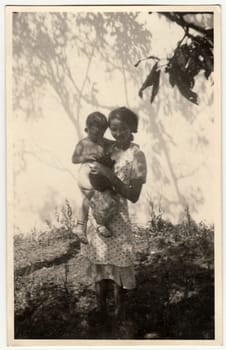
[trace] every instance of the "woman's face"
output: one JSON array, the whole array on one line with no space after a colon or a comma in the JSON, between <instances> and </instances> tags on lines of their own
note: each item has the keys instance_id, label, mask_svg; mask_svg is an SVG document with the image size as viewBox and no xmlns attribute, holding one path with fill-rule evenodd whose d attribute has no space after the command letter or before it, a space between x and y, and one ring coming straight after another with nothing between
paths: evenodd
<instances>
[{"instance_id":1,"label":"woman's face","mask_svg":"<svg viewBox=\"0 0 226 350\"><path fill-rule=\"evenodd\" d=\"M128 143L128 142L131 138L131 131L129 127L126 123L123 123L120 119L114 118L110 121L110 128L112 136L114 137L117 142L118 146L122 146Z\"/></svg>"}]
</instances>

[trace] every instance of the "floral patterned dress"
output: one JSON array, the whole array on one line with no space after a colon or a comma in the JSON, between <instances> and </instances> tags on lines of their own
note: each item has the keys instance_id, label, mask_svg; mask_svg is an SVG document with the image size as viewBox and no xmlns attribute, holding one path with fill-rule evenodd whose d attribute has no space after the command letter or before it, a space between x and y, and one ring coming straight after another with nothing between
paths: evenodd
<instances>
[{"instance_id":1,"label":"floral patterned dress","mask_svg":"<svg viewBox=\"0 0 226 350\"><path fill-rule=\"evenodd\" d=\"M112 233L112 237L104 237L99 234L96 228L96 223L92 215L90 215L87 232L88 245L82 245L81 252L89 261L88 276L92 278L97 282L103 279L110 279L114 281L120 286L127 289L131 289L135 287L135 277L133 265L134 259L134 249L131 229L131 225L129 217L127 200L117 193L118 206L118 210L112 219L108 226ZM146 162L144 154L140 149L138 145L131 143L130 147L125 150L119 149L114 145L111 158L115 160L114 172L122 182L129 185L132 179L140 179L144 184L146 180Z\"/></svg>"}]
</instances>

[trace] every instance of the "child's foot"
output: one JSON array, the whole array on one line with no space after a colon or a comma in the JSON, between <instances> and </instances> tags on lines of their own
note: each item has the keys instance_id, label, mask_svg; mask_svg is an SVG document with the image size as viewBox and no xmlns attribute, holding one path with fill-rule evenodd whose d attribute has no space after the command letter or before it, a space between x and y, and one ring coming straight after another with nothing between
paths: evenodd
<instances>
[{"instance_id":1,"label":"child's foot","mask_svg":"<svg viewBox=\"0 0 226 350\"><path fill-rule=\"evenodd\" d=\"M73 231L74 234L76 234L80 242L84 244L88 244L88 241L84 231L84 225L78 224L77 224Z\"/></svg>"},{"instance_id":2,"label":"child's foot","mask_svg":"<svg viewBox=\"0 0 226 350\"><path fill-rule=\"evenodd\" d=\"M111 237L112 235L112 234L109 229L108 229L104 226L99 226L97 229L99 234L103 236L104 237Z\"/></svg>"}]
</instances>

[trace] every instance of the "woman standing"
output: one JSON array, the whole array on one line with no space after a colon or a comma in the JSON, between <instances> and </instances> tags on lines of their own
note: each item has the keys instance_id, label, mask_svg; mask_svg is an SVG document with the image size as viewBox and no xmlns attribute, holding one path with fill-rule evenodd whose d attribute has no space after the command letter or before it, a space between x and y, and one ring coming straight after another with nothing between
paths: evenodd
<instances>
[{"instance_id":1,"label":"woman standing","mask_svg":"<svg viewBox=\"0 0 226 350\"><path fill-rule=\"evenodd\" d=\"M134 255L134 250L132 233L128 210L128 200L134 203L139 199L142 187L146 180L146 162L144 154L140 149L133 141L133 133L137 132L138 120L137 115L126 107L121 107L112 111L109 116L109 125L111 133L115 140L112 149L111 157L115 162L114 171L98 163L94 166L92 173L101 174L107 177L111 183L116 195L118 202L118 209L109 225L112 235L109 237L103 237L100 233L93 217L90 218L87 234L89 244L82 246L82 254L88 258L90 264L88 270L89 275L95 282L97 301L99 309L102 313L106 313L106 300L108 284L113 282L115 305L115 317L123 313L123 290L131 289L135 288ZM98 192L96 197L94 196L92 202L93 206L98 206Z\"/></svg>"}]
</instances>

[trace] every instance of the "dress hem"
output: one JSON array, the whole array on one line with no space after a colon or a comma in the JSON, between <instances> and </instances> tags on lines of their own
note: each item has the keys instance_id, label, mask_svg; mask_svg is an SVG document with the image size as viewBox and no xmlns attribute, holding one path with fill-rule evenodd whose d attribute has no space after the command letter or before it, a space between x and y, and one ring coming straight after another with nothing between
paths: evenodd
<instances>
[{"instance_id":1,"label":"dress hem","mask_svg":"<svg viewBox=\"0 0 226 350\"><path fill-rule=\"evenodd\" d=\"M87 269L87 275L92 279L94 283L98 282L104 279L108 279L114 281L116 284L124 289L132 289L136 288L136 284L134 268L133 265L128 266L124 267L119 267L114 265L108 264L98 264L91 262L88 257L87 259L89 263Z\"/></svg>"}]
</instances>

